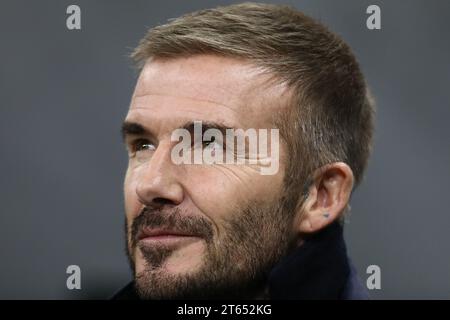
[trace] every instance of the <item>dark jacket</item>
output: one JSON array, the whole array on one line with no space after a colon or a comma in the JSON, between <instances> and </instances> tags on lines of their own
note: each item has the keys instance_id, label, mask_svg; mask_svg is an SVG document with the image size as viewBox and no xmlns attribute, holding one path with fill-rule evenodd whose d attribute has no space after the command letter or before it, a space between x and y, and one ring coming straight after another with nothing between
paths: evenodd
<instances>
[{"instance_id":1,"label":"dark jacket","mask_svg":"<svg viewBox=\"0 0 450 320\"><path fill-rule=\"evenodd\" d=\"M336 222L323 230L307 239L300 247L284 258L273 268L269 275L268 280L269 295L271 299L285 299L289 300L306 299L331 299L335 300L342 299L346 300L365 299L369 298L367 291L360 282L357 276L356 271L347 255L342 226ZM113 299L138 299L132 282L113 296Z\"/></svg>"}]
</instances>

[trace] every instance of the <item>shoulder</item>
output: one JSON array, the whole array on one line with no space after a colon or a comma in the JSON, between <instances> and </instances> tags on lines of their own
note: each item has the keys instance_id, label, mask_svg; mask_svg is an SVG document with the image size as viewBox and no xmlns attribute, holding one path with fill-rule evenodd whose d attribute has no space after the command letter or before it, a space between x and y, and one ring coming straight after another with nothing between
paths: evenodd
<instances>
[{"instance_id":1,"label":"shoulder","mask_svg":"<svg viewBox=\"0 0 450 320\"><path fill-rule=\"evenodd\" d=\"M346 282L345 286L342 292L341 299L346 300L366 300L371 299L367 290L363 285L359 277L353 264L349 260L350 272Z\"/></svg>"}]
</instances>

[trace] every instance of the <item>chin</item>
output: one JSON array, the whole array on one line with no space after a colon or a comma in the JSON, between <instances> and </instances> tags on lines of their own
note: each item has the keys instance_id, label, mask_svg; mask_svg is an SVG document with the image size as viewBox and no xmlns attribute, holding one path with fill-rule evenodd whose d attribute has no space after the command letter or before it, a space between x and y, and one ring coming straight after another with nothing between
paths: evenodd
<instances>
[{"instance_id":1,"label":"chin","mask_svg":"<svg viewBox=\"0 0 450 320\"><path fill-rule=\"evenodd\" d=\"M175 263L172 263L169 261L160 267L161 272L162 272L176 276L179 275L183 276L193 274L197 272L197 271L201 269L201 260L200 260L196 262L190 261L183 261Z\"/></svg>"},{"instance_id":2,"label":"chin","mask_svg":"<svg viewBox=\"0 0 450 320\"><path fill-rule=\"evenodd\" d=\"M205 252L205 246L198 244L192 244L192 245L174 250L162 261L159 264L155 265L150 262L147 262L141 253L137 254L136 264L135 265L136 274L140 274L144 272L156 272L161 275L182 276L193 274L199 270L205 262L204 258Z\"/></svg>"}]
</instances>

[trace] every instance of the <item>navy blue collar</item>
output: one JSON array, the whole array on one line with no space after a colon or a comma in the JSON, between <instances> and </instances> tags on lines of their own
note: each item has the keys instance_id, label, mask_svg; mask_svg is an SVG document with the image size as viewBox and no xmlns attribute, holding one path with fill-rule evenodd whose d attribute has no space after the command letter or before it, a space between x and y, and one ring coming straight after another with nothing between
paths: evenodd
<instances>
[{"instance_id":1,"label":"navy blue collar","mask_svg":"<svg viewBox=\"0 0 450 320\"><path fill-rule=\"evenodd\" d=\"M350 268L343 236L343 228L337 221L320 232L309 237L302 245L280 261L271 272L269 276L269 295L271 299L341 299L345 287L350 273Z\"/></svg>"}]
</instances>

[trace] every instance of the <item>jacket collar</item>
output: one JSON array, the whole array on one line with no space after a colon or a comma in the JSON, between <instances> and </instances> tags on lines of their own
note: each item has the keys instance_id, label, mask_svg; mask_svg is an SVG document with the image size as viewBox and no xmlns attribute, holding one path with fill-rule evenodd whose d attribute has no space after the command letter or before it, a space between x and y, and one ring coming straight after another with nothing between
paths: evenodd
<instances>
[{"instance_id":1,"label":"jacket collar","mask_svg":"<svg viewBox=\"0 0 450 320\"><path fill-rule=\"evenodd\" d=\"M343 229L339 222L336 222L304 241L302 245L280 261L273 269L269 276L269 294L271 299L340 299L347 282L350 272L350 268L343 236Z\"/></svg>"}]
</instances>

